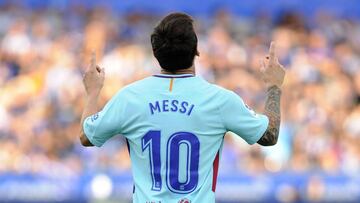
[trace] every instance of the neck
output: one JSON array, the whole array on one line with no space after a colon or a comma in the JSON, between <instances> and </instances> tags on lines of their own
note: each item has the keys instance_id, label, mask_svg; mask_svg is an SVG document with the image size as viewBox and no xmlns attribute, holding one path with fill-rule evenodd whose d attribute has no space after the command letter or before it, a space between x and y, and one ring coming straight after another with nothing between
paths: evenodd
<instances>
[{"instance_id":1,"label":"neck","mask_svg":"<svg viewBox=\"0 0 360 203\"><path fill-rule=\"evenodd\" d=\"M195 75L195 69L194 65L189 68L185 69L181 69L174 71L170 71L163 69L161 71L162 74L179 75L177 74L191 74Z\"/></svg>"}]
</instances>

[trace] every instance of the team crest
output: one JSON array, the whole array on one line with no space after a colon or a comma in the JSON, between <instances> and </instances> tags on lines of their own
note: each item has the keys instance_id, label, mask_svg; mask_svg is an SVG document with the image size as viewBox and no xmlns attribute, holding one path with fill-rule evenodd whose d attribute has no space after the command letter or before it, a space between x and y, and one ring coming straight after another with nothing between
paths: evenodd
<instances>
[{"instance_id":1,"label":"team crest","mask_svg":"<svg viewBox=\"0 0 360 203\"><path fill-rule=\"evenodd\" d=\"M191 203L191 201L186 198L184 198L182 199L177 203Z\"/></svg>"}]
</instances>

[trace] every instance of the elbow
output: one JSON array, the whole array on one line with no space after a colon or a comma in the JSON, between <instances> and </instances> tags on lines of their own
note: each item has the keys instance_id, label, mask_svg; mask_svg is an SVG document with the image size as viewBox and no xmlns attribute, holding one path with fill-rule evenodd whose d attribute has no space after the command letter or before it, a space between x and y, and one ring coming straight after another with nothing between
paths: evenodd
<instances>
[{"instance_id":1,"label":"elbow","mask_svg":"<svg viewBox=\"0 0 360 203\"><path fill-rule=\"evenodd\" d=\"M85 147L89 147L93 146L89 140L88 139L83 132L82 132L80 136L80 141L81 145Z\"/></svg>"},{"instance_id":2,"label":"elbow","mask_svg":"<svg viewBox=\"0 0 360 203\"><path fill-rule=\"evenodd\" d=\"M267 146L273 146L277 144L278 140L278 134L279 136L278 132L274 133L271 133L270 139L269 137L266 147Z\"/></svg>"},{"instance_id":3,"label":"elbow","mask_svg":"<svg viewBox=\"0 0 360 203\"><path fill-rule=\"evenodd\" d=\"M273 146L277 144L278 140L277 138L279 138L277 136L275 137L270 141L269 142L267 146Z\"/></svg>"},{"instance_id":4,"label":"elbow","mask_svg":"<svg viewBox=\"0 0 360 203\"><path fill-rule=\"evenodd\" d=\"M278 140L278 133L270 132L271 131L266 131L262 138L258 141L258 145L259 144L263 146L273 146L277 144Z\"/></svg>"},{"instance_id":5,"label":"elbow","mask_svg":"<svg viewBox=\"0 0 360 203\"><path fill-rule=\"evenodd\" d=\"M275 141L260 142L257 143L261 145L261 146L265 146L265 147L269 146L273 146L277 144L277 140L273 140Z\"/></svg>"}]
</instances>

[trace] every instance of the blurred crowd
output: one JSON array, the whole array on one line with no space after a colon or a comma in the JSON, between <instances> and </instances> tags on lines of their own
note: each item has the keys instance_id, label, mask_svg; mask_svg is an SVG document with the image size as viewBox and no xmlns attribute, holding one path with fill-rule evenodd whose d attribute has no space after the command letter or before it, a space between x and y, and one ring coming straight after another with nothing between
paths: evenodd
<instances>
[{"instance_id":1,"label":"blurred crowd","mask_svg":"<svg viewBox=\"0 0 360 203\"><path fill-rule=\"evenodd\" d=\"M80 118L84 103L85 92L82 83L82 75L88 64L91 50L96 51L99 64L105 68L106 76L105 85L101 95L102 105L118 90L129 83L159 72L159 67L152 55L149 37L153 28L162 16L140 13L122 15L103 9L90 10L75 6L66 11L24 9L16 6L0 7L0 173L30 173L54 176L75 176L85 172L104 171L115 173L129 173L131 167L125 141L118 135L102 148L83 148L78 139ZM275 40L280 61L288 70L282 94L282 119L279 143L273 147L263 148L258 145L248 146L238 137L230 133L226 136L220 167L220 173L259 173L288 171L293 172L322 171L333 174L341 173L351 175L359 174L360 168L360 21L342 19L323 13L308 21L293 13L284 13L276 18L262 14L249 18L233 16L224 10L220 10L210 18L200 16L195 19L198 34L200 56L195 61L197 74L212 82L235 91L253 108L261 113L264 105L266 90L259 76L260 61L267 53L269 42Z\"/></svg>"}]
</instances>

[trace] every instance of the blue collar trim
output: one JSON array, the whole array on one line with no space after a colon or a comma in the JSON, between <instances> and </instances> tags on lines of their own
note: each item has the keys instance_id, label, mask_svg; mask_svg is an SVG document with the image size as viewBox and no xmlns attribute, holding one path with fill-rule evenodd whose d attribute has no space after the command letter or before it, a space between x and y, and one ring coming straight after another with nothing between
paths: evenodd
<instances>
[{"instance_id":1,"label":"blue collar trim","mask_svg":"<svg viewBox=\"0 0 360 203\"><path fill-rule=\"evenodd\" d=\"M153 77L168 78L181 78L194 77L194 75L192 74L176 74L178 75L172 74L156 74L152 76L155 76Z\"/></svg>"}]
</instances>

